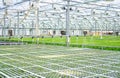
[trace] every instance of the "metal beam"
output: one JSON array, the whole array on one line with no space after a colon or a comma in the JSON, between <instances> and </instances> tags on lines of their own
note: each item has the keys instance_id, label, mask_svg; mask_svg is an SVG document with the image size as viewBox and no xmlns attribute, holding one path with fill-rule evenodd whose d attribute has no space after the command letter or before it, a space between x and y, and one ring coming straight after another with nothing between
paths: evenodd
<instances>
[{"instance_id":1,"label":"metal beam","mask_svg":"<svg viewBox=\"0 0 120 78\"><path fill-rule=\"evenodd\" d=\"M3 10L7 8L12 7L16 5L18 5L28 1L29 1L31 0L27 0L19 2L18 2L12 5L6 5L5 7L1 8L0 9L1 10ZM3 1L4 1L5 0L3 0Z\"/></svg>"}]
</instances>

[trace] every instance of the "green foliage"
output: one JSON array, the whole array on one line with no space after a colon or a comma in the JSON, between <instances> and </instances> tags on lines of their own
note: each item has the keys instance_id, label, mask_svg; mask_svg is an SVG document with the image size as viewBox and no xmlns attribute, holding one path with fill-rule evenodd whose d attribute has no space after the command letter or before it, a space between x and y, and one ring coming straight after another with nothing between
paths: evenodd
<instances>
[{"instance_id":1,"label":"green foliage","mask_svg":"<svg viewBox=\"0 0 120 78\"><path fill-rule=\"evenodd\" d=\"M81 36L77 37L75 36L71 36L70 39L70 46L73 47L82 47L89 48L100 49L111 50L115 50L120 51L120 36L103 36L103 37L101 40L99 36L85 36L87 37ZM19 38L14 38L14 37L10 39L8 38L2 38L1 36L0 40L5 41L21 42L23 41L25 43L34 44L38 43L36 44L43 44L52 45L56 45L65 46L66 44L66 38L65 36L61 37L57 37L59 36L55 37L51 38L53 37L46 37L42 38L40 37L39 39L35 38L32 39L31 37L24 37L23 40Z\"/></svg>"}]
</instances>

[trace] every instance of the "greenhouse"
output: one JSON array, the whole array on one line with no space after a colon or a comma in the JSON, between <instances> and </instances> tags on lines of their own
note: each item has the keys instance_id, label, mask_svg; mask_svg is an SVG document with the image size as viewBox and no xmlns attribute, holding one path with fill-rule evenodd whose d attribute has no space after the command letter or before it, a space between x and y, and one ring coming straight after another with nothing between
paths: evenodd
<instances>
[{"instance_id":1,"label":"greenhouse","mask_svg":"<svg viewBox=\"0 0 120 78\"><path fill-rule=\"evenodd\" d=\"M0 78L120 78L120 0L0 0Z\"/></svg>"}]
</instances>

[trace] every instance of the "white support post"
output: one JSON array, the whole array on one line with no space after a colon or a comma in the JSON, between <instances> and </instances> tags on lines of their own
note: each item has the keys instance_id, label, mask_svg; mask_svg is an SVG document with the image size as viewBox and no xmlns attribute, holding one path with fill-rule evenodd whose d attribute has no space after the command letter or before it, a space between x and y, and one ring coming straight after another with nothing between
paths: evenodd
<instances>
[{"instance_id":1,"label":"white support post","mask_svg":"<svg viewBox=\"0 0 120 78\"><path fill-rule=\"evenodd\" d=\"M22 26L22 35L25 36L25 27L23 23Z\"/></svg>"},{"instance_id":2,"label":"white support post","mask_svg":"<svg viewBox=\"0 0 120 78\"><path fill-rule=\"evenodd\" d=\"M36 7L36 37L39 36L39 9L40 8ZM37 2L36 3L37 5Z\"/></svg>"},{"instance_id":3,"label":"white support post","mask_svg":"<svg viewBox=\"0 0 120 78\"><path fill-rule=\"evenodd\" d=\"M20 35L19 25L20 21L19 20L19 10L17 13L17 35L18 39Z\"/></svg>"},{"instance_id":4,"label":"white support post","mask_svg":"<svg viewBox=\"0 0 120 78\"><path fill-rule=\"evenodd\" d=\"M101 27L101 32L100 39L103 39L103 34L102 25ZM102 18L102 12L101 14L101 20Z\"/></svg>"},{"instance_id":5,"label":"white support post","mask_svg":"<svg viewBox=\"0 0 120 78\"><path fill-rule=\"evenodd\" d=\"M33 27L34 29L34 21L32 19L32 27L31 34L30 35L34 36Z\"/></svg>"},{"instance_id":6,"label":"white support post","mask_svg":"<svg viewBox=\"0 0 120 78\"><path fill-rule=\"evenodd\" d=\"M6 33L5 29L6 25L6 14L4 14L4 18L3 18L4 20L4 24L2 30L2 36L5 37L6 35L5 31Z\"/></svg>"},{"instance_id":7,"label":"white support post","mask_svg":"<svg viewBox=\"0 0 120 78\"><path fill-rule=\"evenodd\" d=\"M94 19L95 23L94 27L95 37L97 33L97 21L95 20Z\"/></svg>"},{"instance_id":8,"label":"white support post","mask_svg":"<svg viewBox=\"0 0 120 78\"><path fill-rule=\"evenodd\" d=\"M116 34L116 21L117 20L113 19L114 23L114 25L113 32L115 36Z\"/></svg>"},{"instance_id":9,"label":"white support post","mask_svg":"<svg viewBox=\"0 0 120 78\"><path fill-rule=\"evenodd\" d=\"M103 34L102 28L101 26L101 32L100 39L103 39L103 35L102 32Z\"/></svg>"},{"instance_id":10,"label":"white support post","mask_svg":"<svg viewBox=\"0 0 120 78\"><path fill-rule=\"evenodd\" d=\"M39 44L39 33L40 35L39 28L39 7L38 3L39 5L39 0L38 1L36 0L36 32L37 44Z\"/></svg>"},{"instance_id":11,"label":"white support post","mask_svg":"<svg viewBox=\"0 0 120 78\"><path fill-rule=\"evenodd\" d=\"M69 9L70 1L71 0L67 0L67 3L66 8L67 6L66 11L66 45L68 48L70 44L69 31L69 26L70 18L69 18L70 16L69 12L71 11L69 10L70 8Z\"/></svg>"}]
</instances>

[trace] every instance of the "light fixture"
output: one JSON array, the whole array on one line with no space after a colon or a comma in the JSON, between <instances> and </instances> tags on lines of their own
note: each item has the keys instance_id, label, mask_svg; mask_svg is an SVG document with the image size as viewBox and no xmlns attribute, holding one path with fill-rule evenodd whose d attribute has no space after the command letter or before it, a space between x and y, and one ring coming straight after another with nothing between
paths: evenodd
<instances>
[{"instance_id":1,"label":"light fixture","mask_svg":"<svg viewBox=\"0 0 120 78\"><path fill-rule=\"evenodd\" d=\"M52 8L55 10L56 10L56 7Z\"/></svg>"},{"instance_id":2,"label":"light fixture","mask_svg":"<svg viewBox=\"0 0 120 78\"><path fill-rule=\"evenodd\" d=\"M56 14L53 13L52 15L54 16Z\"/></svg>"},{"instance_id":3,"label":"light fixture","mask_svg":"<svg viewBox=\"0 0 120 78\"><path fill-rule=\"evenodd\" d=\"M80 10L77 10L77 12L80 12Z\"/></svg>"},{"instance_id":4,"label":"light fixture","mask_svg":"<svg viewBox=\"0 0 120 78\"><path fill-rule=\"evenodd\" d=\"M61 7L61 9L66 10L66 7Z\"/></svg>"},{"instance_id":5,"label":"light fixture","mask_svg":"<svg viewBox=\"0 0 120 78\"><path fill-rule=\"evenodd\" d=\"M73 19L75 19L74 15L72 18Z\"/></svg>"},{"instance_id":6,"label":"light fixture","mask_svg":"<svg viewBox=\"0 0 120 78\"><path fill-rule=\"evenodd\" d=\"M55 8L54 4L52 4L52 8L55 10L56 10L56 6Z\"/></svg>"},{"instance_id":7,"label":"light fixture","mask_svg":"<svg viewBox=\"0 0 120 78\"><path fill-rule=\"evenodd\" d=\"M72 11L74 9L71 8L68 10Z\"/></svg>"},{"instance_id":8,"label":"light fixture","mask_svg":"<svg viewBox=\"0 0 120 78\"><path fill-rule=\"evenodd\" d=\"M95 11L91 12L94 14L95 14Z\"/></svg>"},{"instance_id":9,"label":"light fixture","mask_svg":"<svg viewBox=\"0 0 120 78\"><path fill-rule=\"evenodd\" d=\"M85 16L84 19L87 19Z\"/></svg>"},{"instance_id":10,"label":"light fixture","mask_svg":"<svg viewBox=\"0 0 120 78\"><path fill-rule=\"evenodd\" d=\"M31 7L34 7L34 4L32 3Z\"/></svg>"},{"instance_id":11,"label":"light fixture","mask_svg":"<svg viewBox=\"0 0 120 78\"><path fill-rule=\"evenodd\" d=\"M60 17L61 18L62 18L61 14Z\"/></svg>"},{"instance_id":12,"label":"light fixture","mask_svg":"<svg viewBox=\"0 0 120 78\"><path fill-rule=\"evenodd\" d=\"M109 13L106 13L106 15L109 15Z\"/></svg>"}]
</instances>

